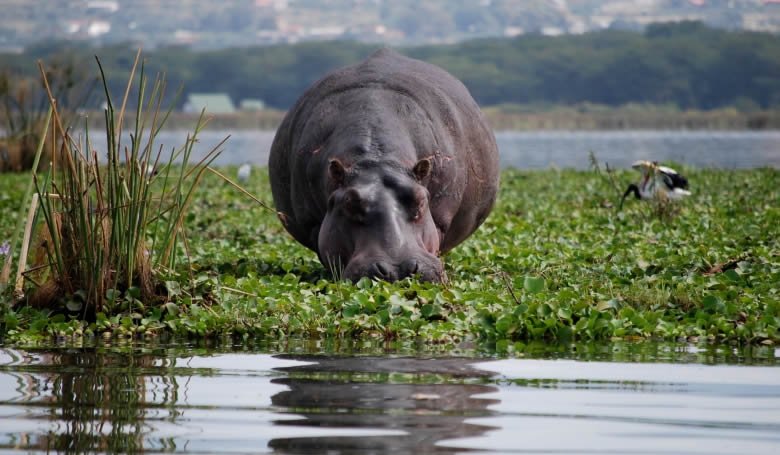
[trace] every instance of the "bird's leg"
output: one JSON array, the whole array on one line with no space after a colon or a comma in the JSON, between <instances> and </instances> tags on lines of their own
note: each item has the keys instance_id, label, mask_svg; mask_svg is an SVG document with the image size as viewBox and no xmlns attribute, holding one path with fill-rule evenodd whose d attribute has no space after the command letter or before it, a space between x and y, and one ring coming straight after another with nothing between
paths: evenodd
<instances>
[{"instance_id":1,"label":"bird's leg","mask_svg":"<svg viewBox=\"0 0 780 455\"><path fill-rule=\"evenodd\" d=\"M626 197L631 193L633 192L636 198L637 199L641 199L641 198L638 187L634 184L630 184L627 189L622 196L618 210L622 210L622 207Z\"/></svg>"}]
</instances>

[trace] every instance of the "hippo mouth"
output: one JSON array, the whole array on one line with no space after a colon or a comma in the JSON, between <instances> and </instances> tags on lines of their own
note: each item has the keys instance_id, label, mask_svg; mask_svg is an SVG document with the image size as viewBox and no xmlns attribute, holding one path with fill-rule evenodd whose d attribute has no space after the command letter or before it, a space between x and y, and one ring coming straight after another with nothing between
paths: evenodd
<instances>
[{"instance_id":1,"label":"hippo mouth","mask_svg":"<svg viewBox=\"0 0 780 455\"><path fill-rule=\"evenodd\" d=\"M364 277L392 282L409 277L415 277L421 281L439 283L448 281L441 262L437 257L429 255L409 258L397 263L390 261L386 258L373 258L357 257L350 260L343 272L342 277L355 282Z\"/></svg>"}]
</instances>

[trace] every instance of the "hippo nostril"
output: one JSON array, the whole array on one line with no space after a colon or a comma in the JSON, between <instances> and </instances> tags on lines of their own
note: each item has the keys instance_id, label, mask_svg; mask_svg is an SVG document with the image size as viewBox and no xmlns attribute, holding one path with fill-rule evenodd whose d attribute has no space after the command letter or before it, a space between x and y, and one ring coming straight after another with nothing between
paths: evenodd
<instances>
[{"instance_id":1,"label":"hippo nostril","mask_svg":"<svg viewBox=\"0 0 780 455\"><path fill-rule=\"evenodd\" d=\"M378 262L373 265L378 278L388 279L391 273L390 266L386 263L382 262Z\"/></svg>"},{"instance_id":2,"label":"hippo nostril","mask_svg":"<svg viewBox=\"0 0 780 455\"><path fill-rule=\"evenodd\" d=\"M403 262L400 269L403 277L416 275L419 271L420 267L419 262L415 259L410 259Z\"/></svg>"}]
</instances>

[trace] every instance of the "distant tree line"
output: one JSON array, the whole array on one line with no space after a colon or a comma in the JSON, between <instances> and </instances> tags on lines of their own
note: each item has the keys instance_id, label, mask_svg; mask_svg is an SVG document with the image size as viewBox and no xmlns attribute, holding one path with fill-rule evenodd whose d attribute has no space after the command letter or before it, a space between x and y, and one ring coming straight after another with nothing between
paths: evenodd
<instances>
[{"instance_id":1,"label":"distant tree line","mask_svg":"<svg viewBox=\"0 0 780 455\"><path fill-rule=\"evenodd\" d=\"M528 34L516 38L475 40L456 44L401 48L400 52L441 66L462 80L481 104L487 106L510 103L527 104L564 104L593 103L616 106L632 103L668 104L684 109L708 109L730 106L745 108L780 108L780 36L774 34L713 29L696 21L651 25L643 33L616 30L552 37ZM262 47L238 48L198 52L182 47L168 47L145 52L147 75L165 71L170 97L181 84L186 92L227 92L235 102L247 98L261 98L270 108L287 109L310 84L332 69L359 61L379 46L345 41L329 41ZM99 55L115 97L123 93L128 72L136 50L131 44L97 48L85 48L59 43L42 43L19 55L0 54L0 68L11 72L33 74L36 59L71 58L81 68L96 68L92 56Z\"/></svg>"}]
</instances>

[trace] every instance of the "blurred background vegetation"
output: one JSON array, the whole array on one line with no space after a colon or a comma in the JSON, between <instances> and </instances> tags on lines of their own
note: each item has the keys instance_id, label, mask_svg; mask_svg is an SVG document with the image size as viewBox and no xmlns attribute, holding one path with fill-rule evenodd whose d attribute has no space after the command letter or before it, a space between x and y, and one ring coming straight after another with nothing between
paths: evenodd
<instances>
[{"instance_id":1,"label":"blurred background vegetation","mask_svg":"<svg viewBox=\"0 0 780 455\"><path fill-rule=\"evenodd\" d=\"M522 105L539 111L562 105L580 105L623 106L628 104L661 106L666 110L706 110L731 107L743 112L780 108L780 36L771 33L712 28L700 22L684 22L649 25L644 31L606 30L576 35L547 36L539 34L527 34L512 38L488 38L443 45L426 45L396 48L402 53L442 66L464 82L482 106ZM359 61L381 45L354 41L317 41L292 44L200 50L179 46L162 47L145 53L149 73L166 72L171 86L184 85L186 92L176 103L182 106L188 93L209 92L226 92L234 102L246 99L259 99L269 108L287 109L307 87L329 70ZM118 44L94 47L79 43L61 41L32 44L22 54L0 53L0 67L21 78L35 75L35 60L69 59L78 67L92 64L94 55L99 56L107 71L110 89L120 94L126 80L136 48L134 44ZM176 90L170 89L166 95L172 100Z\"/></svg>"}]
</instances>

